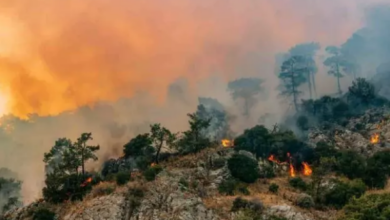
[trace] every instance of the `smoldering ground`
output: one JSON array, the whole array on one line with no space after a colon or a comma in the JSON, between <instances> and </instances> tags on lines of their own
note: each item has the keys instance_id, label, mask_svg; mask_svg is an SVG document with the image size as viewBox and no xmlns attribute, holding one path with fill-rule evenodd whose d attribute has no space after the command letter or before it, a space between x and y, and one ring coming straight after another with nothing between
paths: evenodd
<instances>
[{"instance_id":1,"label":"smoldering ground","mask_svg":"<svg viewBox=\"0 0 390 220\"><path fill-rule=\"evenodd\" d=\"M258 104L247 121L237 119L234 128L238 131L253 124L261 114L269 112L282 114L286 111L281 107L275 89L278 83L274 70L274 57L276 53L286 51L295 44L314 40L324 45L344 43L363 23L364 9L370 5L364 0L329 1L285 0L245 0L241 1L225 0L200 1L186 0L149 1L145 2L119 0L114 2L106 0L63 1L37 0L1 0L0 5L0 39L2 43L0 50L0 91L8 99L7 112L23 118L29 117L28 121L3 118L3 126L0 165L12 168L23 180L25 202L37 197L43 185L43 153L51 148L56 138L63 137L76 138L81 132L90 131L102 148L100 157L121 155L121 150L112 146L120 146L134 134L147 130L149 122L160 122L176 131L186 129L186 113L195 111L198 96L214 97L226 105L231 113L239 112L226 91L227 81L244 76L260 77L266 80L265 86L268 93L268 99ZM322 70L317 74L320 81L319 92L326 93L334 90L333 79ZM104 105L93 105L98 102L111 102ZM387 1L370 1L371 4Z\"/></svg>"}]
</instances>

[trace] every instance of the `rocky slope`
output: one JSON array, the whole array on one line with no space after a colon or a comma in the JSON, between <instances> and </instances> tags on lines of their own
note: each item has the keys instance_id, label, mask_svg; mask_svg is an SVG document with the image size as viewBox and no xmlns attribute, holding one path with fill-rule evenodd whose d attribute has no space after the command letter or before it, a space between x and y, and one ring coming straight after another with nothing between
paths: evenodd
<instances>
[{"instance_id":1,"label":"rocky slope","mask_svg":"<svg viewBox=\"0 0 390 220\"><path fill-rule=\"evenodd\" d=\"M206 150L196 155L182 157L163 164L167 169L160 173L155 181L149 182L139 179L131 182L125 186L118 187L113 183L102 183L96 186L88 196L83 201L56 206L47 204L43 201L38 201L30 205L8 213L5 219L20 220L32 219L32 213L41 207L46 207L56 212L59 219L70 220L151 220L165 219L192 220L213 220L226 219L232 220L240 218L240 212L236 213L230 212L233 201L237 196L223 196L218 193L218 187L219 183L230 176L226 164L215 164L219 161L224 161L233 153L232 149L219 148ZM265 206L264 219L268 219L268 216L280 216L290 220L307 220L322 219L312 213L294 207L294 199L297 193L288 191L288 185L285 178L280 178L278 183L282 188L280 195L269 194L266 182L261 181L249 187L250 196L240 195L245 199L258 199ZM143 190L142 196L136 196L135 190ZM247 155L247 152L240 152ZM109 191L110 186L113 190Z\"/></svg>"}]
</instances>

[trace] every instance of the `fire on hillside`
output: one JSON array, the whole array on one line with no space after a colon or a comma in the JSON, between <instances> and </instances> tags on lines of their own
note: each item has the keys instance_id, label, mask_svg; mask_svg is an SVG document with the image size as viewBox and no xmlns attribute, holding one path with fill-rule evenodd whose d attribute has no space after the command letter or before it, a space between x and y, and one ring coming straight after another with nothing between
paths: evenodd
<instances>
[{"instance_id":1,"label":"fire on hillside","mask_svg":"<svg viewBox=\"0 0 390 220\"><path fill-rule=\"evenodd\" d=\"M277 160L274 155L270 155L268 158L268 160L277 164L284 165L289 165L289 174L291 177L295 177L296 175L296 171L292 163L292 158L290 154L291 153L287 153L288 159L289 157L289 162L282 162ZM308 163L304 162L302 162L303 169L302 174L306 176L311 176L312 172L312 170Z\"/></svg>"},{"instance_id":2,"label":"fire on hillside","mask_svg":"<svg viewBox=\"0 0 390 220\"><path fill-rule=\"evenodd\" d=\"M220 141L222 142L221 143L223 147L234 147L234 140L224 139Z\"/></svg>"}]
</instances>

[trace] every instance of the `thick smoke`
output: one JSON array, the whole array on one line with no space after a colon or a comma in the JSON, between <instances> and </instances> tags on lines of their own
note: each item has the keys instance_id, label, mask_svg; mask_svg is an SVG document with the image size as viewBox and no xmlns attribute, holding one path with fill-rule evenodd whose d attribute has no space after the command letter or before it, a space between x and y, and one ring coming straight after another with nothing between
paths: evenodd
<instances>
[{"instance_id":1,"label":"thick smoke","mask_svg":"<svg viewBox=\"0 0 390 220\"><path fill-rule=\"evenodd\" d=\"M312 41L325 45L343 43L353 32L361 27L363 11L367 5L367 0L324 1L320 0L240 0L168 0L162 1L110 0L74 0L62 1L40 0L1 0L0 5L0 43L0 92L8 102L7 111L19 117L29 116L29 121L24 121L10 116L3 118L0 152L0 166L7 166L18 172L23 181L23 192L26 202L38 197L43 184L44 168L42 161L44 152L48 151L56 139L63 137L74 139L83 132L92 132L95 141L102 146L100 158L122 155L120 147L136 133L147 131L150 122L160 122L177 132L186 128L186 113L195 111L199 96L217 98L231 112L238 112L226 91L227 81L242 77L262 77L270 94L268 103L259 104L254 112L258 114L234 126L236 130L248 127L257 122L261 114L270 112L280 114L284 113L273 93L278 83L274 71L275 53L284 52L297 43ZM334 89L325 84L317 86L319 91L328 91ZM318 75L327 75L320 71ZM373 3L386 1L369 1ZM323 78L330 81L330 77Z\"/></svg>"}]
</instances>

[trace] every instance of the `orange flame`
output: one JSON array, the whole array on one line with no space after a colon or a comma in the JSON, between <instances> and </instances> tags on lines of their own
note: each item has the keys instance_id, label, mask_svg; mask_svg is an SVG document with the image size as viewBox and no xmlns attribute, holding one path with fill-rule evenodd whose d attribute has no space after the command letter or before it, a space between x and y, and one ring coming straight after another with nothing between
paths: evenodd
<instances>
[{"instance_id":1,"label":"orange flame","mask_svg":"<svg viewBox=\"0 0 390 220\"><path fill-rule=\"evenodd\" d=\"M274 155L270 155L268 158L269 161L279 164L284 164L287 162L281 162L276 159Z\"/></svg>"},{"instance_id":2,"label":"orange flame","mask_svg":"<svg viewBox=\"0 0 390 220\"><path fill-rule=\"evenodd\" d=\"M375 134L371 136L371 138L370 142L373 144L375 144L379 142L379 134Z\"/></svg>"},{"instance_id":3,"label":"orange flame","mask_svg":"<svg viewBox=\"0 0 390 220\"><path fill-rule=\"evenodd\" d=\"M81 187L85 187L87 185L89 185L87 184L92 182L92 178L90 176L88 179L84 181L85 182L80 185Z\"/></svg>"},{"instance_id":4,"label":"orange flame","mask_svg":"<svg viewBox=\"0 0 390 220\"><path fill-rule=\"evenodd\" d=\"M310 176L312 174L312 170L309 165L305 162L302 163L304 168L303 173L305 176Z\"/></svg>"},{"instance_id":5,"label":"orange flame","mask_svg":"<svg viewBox=\"0 0 390 220\"><path fill-rule=\"evenodd\" d=\"M290 168L289 173L290 171L290 176L293 177L297 176L295 174L295 170L292 164L289 165Z\"/></svg>"},{"instance_id":6,"label":"orange flame","mask_svg":"<svg viewBox=\"0 0 390 220\"><path fill-rule=\"evenodd\" d=\"M223 147L232 147L234 145L233 141L232 141L228 139L224 139L220 141L222 142L221 143Z\"/></svg>"},{"instance_id":7,"label":"orange flame","mask_svg":"<svg viewBox=\"0 0 390 220\"><path fill-rule=\"evenodd\" d=\"M274 155L270 155L268 158L268 160L274 162L278 163L278 162L274 157Z\"/></svg>"},{"instance_id":8,"label":"orange flame","mask_svg":"<svg viewBox=\"0 0 390 220\"><path fill-rule=\"evenodd\" d=\"M153 167L157 165L156 163L153 163L149 166Z\"/></svg>"}]
</instances>

